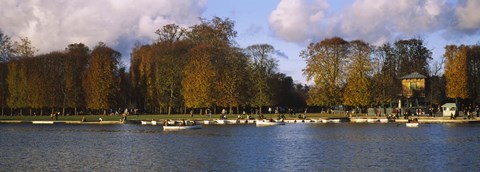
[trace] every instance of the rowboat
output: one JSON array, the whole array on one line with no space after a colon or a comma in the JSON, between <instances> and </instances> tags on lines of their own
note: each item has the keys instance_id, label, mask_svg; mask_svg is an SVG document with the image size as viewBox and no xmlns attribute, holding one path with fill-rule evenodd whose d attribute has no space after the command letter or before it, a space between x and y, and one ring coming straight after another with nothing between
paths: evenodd
<instances>
[{"instance_id":1,"label":"rowboat","mask_svg":"<svg viewBox=\"0 0 480 172\"><path fill-rule=\"evenodd\" d=\"M32 121L32 124L54 124L54 121Z\"/></svg>"},{"instance_id":2,"label":"rowboat","mask_svg":"<svg viewBox=\"0 0 480 172\"><path fill-rule=\"evenodd\" d=\"M418 127L419 124L418 119L409 119L407 123L406 122L406 127Z\"/></svg>"},{"instance_id":3,"label":"rowboat","mask_svg":"<svg viewBox=\"0 0 480 172\"><path fill-rule=\"evenodd\" d=\"M141 121L141 124L144 125L157 125L157 121Z\"/></svg>"},{"instance_id":4,"label":"rowboat","mask_svg":"<svg viewBox=\"0 0 480 172\"><path fill-rule=\"evenodd\" d=\"M285 125L285 122L281 121L276 121L269 119L271 120L263 119L261 120L256 120L256 126L270 126L281 125Z\"/></svg>"},{"instance_id":5,"label":"rowboat","mask_svg":"<svg viewBox=\"0 0 480 172\"><path fill-rule=\"evenodd\" d=\"M406 127L418 127L419 123L417 122L408 122L407 124L406 122Z\"/></svg>"},{"instance_id":6,"label":"rowboat","mask_svg":"<svg viewBox=\"0 0 480 172\"><path fill-rule=\"evenodd\" d=\"M165 131L170 130L180 130L195 129L201 129L202 127L202 125L200 124L195 124L197 125L192 125L176 126L163 126L163 130Z\"/></svg>"},{"instance_id":7,"label":"rowboat","mask_svg":"<svg viewBox=\"0 0 480 172\"><path fill-rule=\"evenodd\" d=\"M217 124L226 124L226 120L221 119L217 119L213 121Z\"/></svg>"},{"instance_id":8,"label":"rowboat","mask_svg":"<svg viewBox=\"0 0 480 172\"><path fill-rule=\"evenodd\" d=\"M322 123L339 123L340 121L340 119L328 119L326 120L322 120Z\"/></svg>"}]
</instances>

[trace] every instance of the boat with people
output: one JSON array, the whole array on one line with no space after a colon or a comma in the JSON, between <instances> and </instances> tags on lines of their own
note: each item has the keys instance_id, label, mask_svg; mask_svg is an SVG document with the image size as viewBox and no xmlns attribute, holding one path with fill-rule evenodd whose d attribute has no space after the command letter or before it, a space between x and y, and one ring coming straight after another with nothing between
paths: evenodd
<instances>
[{"instance_id":1,"label":"boat with people","mask_svg":"<svg viewBox=\"0 0 480 172\"><path fill-rule=\"evenodd\" d=\"M409 119L407 123L406 122L406 127L418 127L419 125L418 119L414 118L416 119Z\"/></svg>"},{"instance_id":2,"label":"boat with people","mask_svg":"<svg viewBox=\"0 0 480 172\"><path fill-rule=\"evenodd\" d=\"M281 125L285 125L285 122L282 120L265 119L259 119L261 120L256 120L256 126L270 126Z\"/></svg>"},{"instance_id":3,"label":"boat with people","mask_svg":"<svg viewBox=\"0 0 480 172\"><path fill-rule=\"evenodd\" d=\"M171 123L167 122L164 123L163 129L164 131L173 130L179 130L196 129L201 129L202 127L202 125L194 121L188 121L182 120L184 121L174 121L176 122L172 125Z\"/></svg>"},{"instance_id":4,"label":"boat with people","mask_svg":"<svg viewBox=\"0 0 480 172\"><path fill-rule=\"evenodd\" d=\"M157 121L153 120L151 121L141 121L141 124L144 125L157 125Z\"/></svg>"}]
</instances>

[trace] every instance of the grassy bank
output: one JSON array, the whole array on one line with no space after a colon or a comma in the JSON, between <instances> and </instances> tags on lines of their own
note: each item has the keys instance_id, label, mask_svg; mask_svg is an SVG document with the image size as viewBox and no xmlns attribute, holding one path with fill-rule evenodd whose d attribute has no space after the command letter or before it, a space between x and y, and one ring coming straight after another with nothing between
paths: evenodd
<instances>
[{"instance_id":1,"label":"grassy bank","mask_svg":"<svg viewBox=\"0 0 480 172\"><path fill-rule=\"evenodd\" d=\"M175 119L198 120L213 119L217 119L221 116L219 114L210 116L211 118L207 115L193 115L193 118L189 115L181 114L174 114L170 115L160 114L162 115L155 114L150 115L130 115L126 118L129 120L152 120ZM104 121L119 121L121 118L121 116L92 115L91 115L81 115L77 116L58 116L57 121L80 121L84 116L87 121L98 121L100 117ZM51 121L56 119L53 119L48 116L0 116L0 120L7 120L30 121ZM308 118L340 118L345 116L342 114L325 114L313 113L309 113L305 116ZM269 118L277 118L277 115L273 114L264 114L264 117ZM235 115L227 115L227 119L237 119L238 115L234 114ZM292 119L297 119L299 114L295 116L291 116L286 114L285 117ZM255 114L254 117L258 117Z\"/></svg>"}]
</instances>

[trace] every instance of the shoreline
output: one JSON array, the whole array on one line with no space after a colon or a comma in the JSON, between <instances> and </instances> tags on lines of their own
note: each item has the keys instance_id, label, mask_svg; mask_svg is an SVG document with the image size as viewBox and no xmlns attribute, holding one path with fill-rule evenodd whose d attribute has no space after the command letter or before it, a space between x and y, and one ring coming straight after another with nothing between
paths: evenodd
<instances>
[{"instance_id":1,"label":"shoreline","mask_svg":"<svg viewBox=\"0 0 480 172\"><path fill-rule=\"evenodd\" d=\"M0 124L56 124L79 125L109 125L132 124L141 124L141 121L157 121L158 125L163 125L163 121L166 119L135 119L127 120L123 122L119 120L117 121L91 121L85 122L74 120L17 120L13 119L11 120L0 120ZM409 121L406 119L401 119L389 120L384 117L371 117L363 116L365 117L338 118L340 117L326 118L309 118L305 119L291 118L286 118L285 121L287 123L369 123L373 124L378 123L378 124L387 123L406 123ZM480 118L472 119L468 120L463 118L451 119L448 117L416 117L419 123L425 124L458 123L462 123L466 124L471 123L480 123ZM253 124L256 119L227 119L228 124ZM202 123L205 123L205 121L210 121L206 124L213 124L214 118L206 119L198 119L192 118L184 120L192 120ZM172 118L171 120L183 120L179 118Z\"/></svg>"}]
</instances>

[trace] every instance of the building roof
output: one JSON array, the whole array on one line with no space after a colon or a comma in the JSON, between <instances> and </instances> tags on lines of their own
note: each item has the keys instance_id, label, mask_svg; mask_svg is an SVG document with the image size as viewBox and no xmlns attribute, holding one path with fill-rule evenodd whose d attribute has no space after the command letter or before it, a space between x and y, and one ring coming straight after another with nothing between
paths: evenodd
<instances>
[{"instance_id":1,"label":"building roof","mask_svg":"<svg viewBox=\"0 0 480 172\"><path fill-rule=\"evenodd\" d=\"M454 103L445 103L445 104L440 107L456 107L456 104Z\"/></svg>"},{"instance_id":2,"label":"building roof","mask_svg":"<svg viewBox=\"0 0 480 172\"><path fill-rule=\"evenodd\" d=\"M402 79L426 79L427 77L417 72L413 72L415 73L412 73L408 75L406 75L402 77L399 78Z\"/></svg>"}]
</instances>

